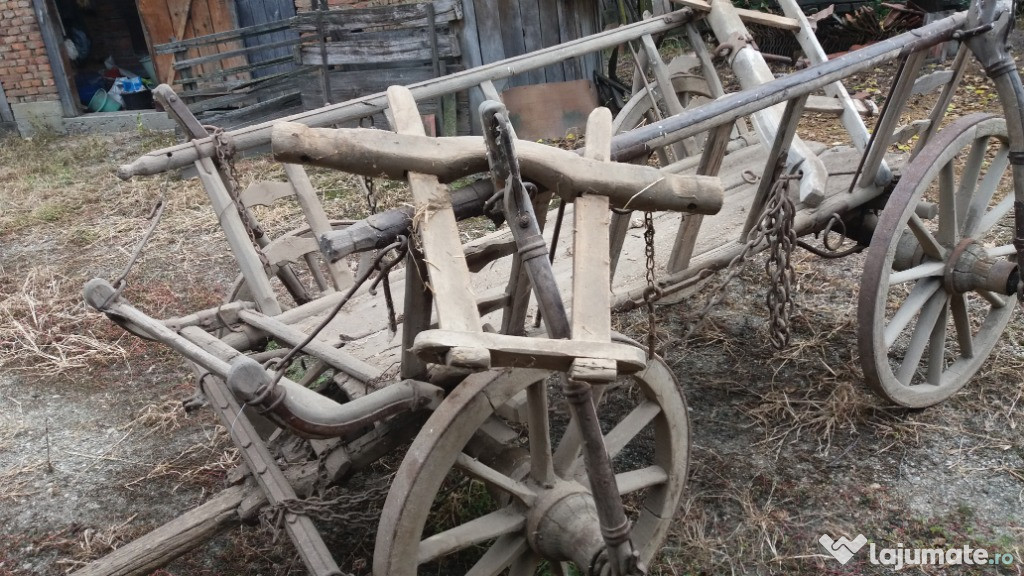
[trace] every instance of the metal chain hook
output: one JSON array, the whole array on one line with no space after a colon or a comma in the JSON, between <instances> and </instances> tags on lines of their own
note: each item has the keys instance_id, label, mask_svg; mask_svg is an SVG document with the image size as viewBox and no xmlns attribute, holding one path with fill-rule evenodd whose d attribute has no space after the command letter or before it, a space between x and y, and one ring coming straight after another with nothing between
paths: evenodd
<instances>
[{"instance_id":1,"label":"metal chain hook","mask_svg":"<svg viewBox=\"0 0 1024 576\"><path fill-rule=\"evenodd\" d=\"M643 298L648 312L648 331L647 338L648 360L653 359L655 352L657 333L657 319L655 311L655 302L662 297L664 291L656 284L655 265L655 230L652 211L645 211L644 216L645 233L644 231L646 263L646 275L647 285L643 292Z\"/></svg>"}]
</instances>

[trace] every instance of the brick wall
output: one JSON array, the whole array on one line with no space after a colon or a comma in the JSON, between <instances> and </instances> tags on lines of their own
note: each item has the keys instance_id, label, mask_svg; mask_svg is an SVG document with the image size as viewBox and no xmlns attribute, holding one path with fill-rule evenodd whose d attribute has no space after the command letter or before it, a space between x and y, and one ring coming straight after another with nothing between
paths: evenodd
<instances>
[{"instance_id":1,"label":"brick wall","mask_svg":"<svg viewBox=\"0 0 1024 576\"><path fill-rule=\"evenodd\" d=\"M0 81L8 99L12 103L31 102L58 99L57 92L45 48L32 6L31 0L0 0Z\"/></svg>"}]
</instances>

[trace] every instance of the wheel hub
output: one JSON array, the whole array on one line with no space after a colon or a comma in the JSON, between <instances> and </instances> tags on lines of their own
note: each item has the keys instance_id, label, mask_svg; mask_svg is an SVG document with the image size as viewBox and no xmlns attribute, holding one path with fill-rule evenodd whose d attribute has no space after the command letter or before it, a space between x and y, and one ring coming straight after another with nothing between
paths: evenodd
<instances>
[{"instance_id":1,"label":"wheel hub","mask_svg":"<svg viewBox=\"0 0 1024 576\"><path fill-rule=\"evenodd\" d=\"M577 482L557 481L552 487L542 489L527 515L527 540L534 550L550 561L571 561L585 570L604 546L595 504L592 496L586 488Z\"/></svg>"},{"instance_id":2,"label":"wheel hub","mask_svg":"<svg viewBox=\"0 0 1024 576\"><path fill-rule=\"evenodd\" d=\"M1008 295L1015 294L1019 278L1019 269L1016 263L1003 259L992 258L983 245L970 237L960 242L951 253L944 272L944 284L947 291L956 294L963 294L971 291L982 290Z\"/></svg>"}]
</instances>

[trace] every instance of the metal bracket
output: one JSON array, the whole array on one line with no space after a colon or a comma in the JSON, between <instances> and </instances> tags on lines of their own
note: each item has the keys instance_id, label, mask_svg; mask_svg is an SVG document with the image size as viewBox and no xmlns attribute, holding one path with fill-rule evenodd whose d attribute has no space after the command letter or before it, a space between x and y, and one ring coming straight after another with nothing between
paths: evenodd
<instances>
[{"instance_id":1,"label":"metal bracket","mask_svg":"<svg viewBox=\"0 0 1024 576\"><path fill-rule=\"evenodd\" d=\"M715 49L713 53L716 58L727 59L731 64L737 53L743 48L750 45L754 50L759 50L752 36L746 33L740 32L733 32L727 39L719 44Z\"/></svg>"}]
</instances>

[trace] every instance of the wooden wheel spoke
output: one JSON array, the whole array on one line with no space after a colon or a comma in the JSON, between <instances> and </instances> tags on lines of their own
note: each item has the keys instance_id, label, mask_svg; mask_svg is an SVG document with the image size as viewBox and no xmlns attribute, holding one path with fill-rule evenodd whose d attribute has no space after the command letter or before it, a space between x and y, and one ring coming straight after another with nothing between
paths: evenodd
<instances>
[{"instance_id":1,"label":"wooden wheel spoke","mask_svg":"<svg viewBox=\"0 0 1024 576\"><path fill-rule=\"evenodd\" d=\"M619 494L623 495L665 483L668 479L668 475L662 467L658 466L651 466L617 474L615 476Z\"/></svg>"},{"instance_id":2,"label":"wooden wheel spoke","mask_svg":"<svg viewBox=\"0 0 1024 576\"><path fill-rule=\"evenodd\" d=\"M986 249L988 255L993 258L999 258L1007 256L1016 255L1016 248L1011 244L1005 244L1003 245Z\"/></svg>"},{"instance_id":3,"label":"wooden wheel spoke","mask_svg":"<svg viewBox=\"0 0 1024 576\"><path fill-rule=\"evenodd\" d=\"M496 487L510 494L526 504L532 503L537 495L528 486L503 474L498 471L463 453L457 456L456 465L470 475L489 485Z\"/></svg>"},{"instance_id":4,"label":"wooden wheel spoke","mask_svg":"<svg viewBox=\"0 0 1024 576\"><path fill-rule=\"evenodd\" d=\"M929 277L942 276L945 269L945 263L941 262L926 262L908 269L893 273L890 277L889 282L890 286L896 285Z\"/></svg>"},{"instance_id":5,"label":"wooden wheel spoke","mask_svg":"<svg viewBox=\"0 0 1024 576\"><path fill-rule=\"evenodd\" d=\"M499 547L503 540L515 533L522 531L525 525L525 516L508 508L503 508L427 538L420 543L417 556L419 564L421 564L483 542L498 538L491 550ZM509 564L505 563L502 568Z\"/></svg>"},{"instance_id":6,"label":"wooden wheel spoke","mask_svg":"<svg viewBox=\"0 0 1024 576\"><path fill-rule=\"evenodd\" d=\"M957 208L957 197L955 185L955 174L953 162L951 161L942 166L939 176L939 200L938 204L939 212L939 221L937 239L940 244L950 248L956 245L959 239L959 230Z\"/></svg>"},{"instance_id":7,"label":"wooden wheel spoke","mask_svg":"<svg viewBox=\"0 0 1024 576\"><path fill-rule=\"evenodd\" d=\"M945 259L946 250L931 232L924 225L923 221L916 214L912 214L908 222L908 226L921 245L924 253L933 259L941 261Z\"/></svg>"},{"instance_id":8,"label":"wooden wheel spoke","mask_svg":"<svg viewBox=\"0 0 1024 576\"><path fill-rule=\"evenodd\" d=\"M1005 297L997 293L985 290L981 290L977 293L991 304L993 308L999 309L1006 307L1007 301Z\"/></svg>"},{"instance_id":9,"label":"wooden wheel spoke","mask_svg":"<svg viewBox=\"0 0 1024 576\"><path fill-rule=\"evenodd\" d=\"M1009 146L1002 145L990 164L971 201L964 218L963 229L963 237L974 237L979 220L985 213L1008 165Z\"/></svg>"},{"instance_id":10,"label":"wooden wheel spoke","mask_svg":"<svg viewBox=\"0 0 1024 576\"><path fill-rule=\"evenodd\" d=\"M531 550L527 551L514 560L509 570L509 576L533 576L542 559L536 553Z\"/></svg>"},{"instance_id":11,"label":"wooden wheel spoke","mask_svg":"<svg viewBox=\"0 0 1024 576\"><path fill-rule=\"evenodd\" d=\"M962 231L962 226L975 192L987 152L990 139L988 135L974 140L964 163L963 170L960 177L956 194L956 213L957 221L962 225L957 228Z\"/></svg>"},{"instance_id":12,"label":"wooden wheel spoke","mask_svg":"<svg viewBox=\"0 0 1024 576\"><path fill-rule=\"evenodd\" d=\"M496 576L509 566L522 554L528 550L528 545L524 536L507 534L497 539L494 543L466 574L466 576Z\"/></svg>"},{"instance_id":13,"label":"wooden wheel spoke","mask_svg":"<svg viewBox=\"0 0 1024 576\"><path fill-rule=\"evenodd\" d=\"M883 331L884 342L887 349L892 347L898 337L906 328L912 319L941 287L941 282L937 279L929 279L916 283L910 294L894 315L892 319Z\"/></svg>"},{"instance_id":14,"label":"wooden wheel spoke","mask_svg":"<svg viewBox=\"0 0 1024 576\"><path fill-rule=\"evenodd\" d=\"M948 322L944 321L948 313L948 297L942 307L939 313L939 319L935 324L931 333L928 346L929 348L927 374L926 378L928 383L936 385L940 385L942 373L945 369L945 342Z\"/></svg>"},{"instance_id":15,"label":"wooden wheel spoke","mask_svg":"<svg viewBox=\"0 0 1024 576\"><path fill-rule=\"evenodd\" d=\"M646 401L635 408L612 429L604 438L606 448L610 458L614 459L617 454L634 438L661 412L661 408L656 402Z\"/></svg>"},{"instance_id":16,"label":"wooden wheel spoke","mask_svg":"<svg viewBox=\"0 0 1024 576\"><path fill-rule=\"evenodd\" d=\"M946 305L947 297L943 291L932 295L922 309L921 313L912 335L902 362L896 374L897 380L904 385L909 385L923 356L936 323L940 321L940 316Z\"/></svg>"},{"instance_id":17,"label":"wooden wheel spoke","mask_svg":"<svg viewBox=\"0 0 1024 576\"><path fill-rule=\"evenodd\" d=\"M973 345L973 337L967 308L965 295L961 294L954 294L951 300L951 310L960 350L960 357L966 358L970 358L974 356Z\"/></svg>"},{"instance_id":18,"label":"wooden wheel spoke","mask_svg":"<svg viewBox=\"0 0 1024 576\"><path fill-rule=\"evenodd\" d=\"M528 427L531 459L530 464L530 474L533 479L542 483L550 483L554 477L551 448L550 429L548 414L547 386L546 381L541 381L530 386L527 390Z\"/></svg>"},{"instance_id":19,"label":"wooden wheel spoke","mask_svg":"<svg viewBox=\"0 0 1024 576\"><path fill-rule=\"evenodd\" d=\"M1006 216L1012 207L1014 198L1012 195L1008 195L989 211L982 216L972 231L972 237L978 237L990 231L1002 218Z\"/></svg>"}]
</instances>

